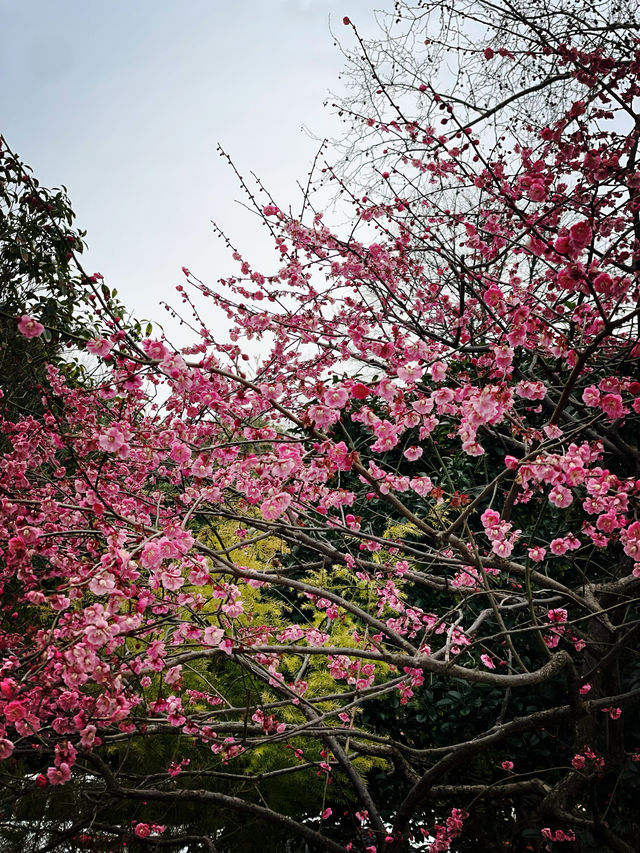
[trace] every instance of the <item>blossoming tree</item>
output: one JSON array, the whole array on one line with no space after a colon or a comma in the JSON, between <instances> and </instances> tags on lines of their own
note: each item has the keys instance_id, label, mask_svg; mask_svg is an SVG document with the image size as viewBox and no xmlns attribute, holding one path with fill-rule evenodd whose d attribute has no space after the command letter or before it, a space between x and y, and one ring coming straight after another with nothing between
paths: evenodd
<instances>
[{"instance_id":1,"label":"blossoming tree","mask_svg":"<svg viewBox=\"0 0 640 853\"><path fill-rule=\"evenodd\" d=\"M638 787L638 594L640 590L639 324L640 172L637 164L640 43L631 21L593 2L586 19L558 6L513 7L502 0L498 19L483 1L453 12L440 3L399 10L414 43L412 63L399 55L391 78L365 42L357 44L373 87L370 113L352 114L385 141L350 174L326 168L353 203L354 221L346 236L326 226L307 193L302 218L293 218L272 202L256 204L278 248L279 269L267 276L236 252L238 274L209 288L186 269L181 294L199 338L180 352L158 334L139 340L104 301L86 348L100 366L92 383L69 382L64 364L49 365L41 416L3 417L7 449L1 461L0 536L3 550L0 703L4 838L30 840L34 850L131 849L256 850L248 834L260 827L263 849L350 851L546 849L563 842L582 850L632 851L637 830L629 811ZM457 53L472 85L436 89L438 56ZM52 320L27 313L16 317L18 333L37 338ZM229 317L228 334L218 336L206 323L207 301ZM250 370L246 341L261 341L261 360ZM479 97L502 85L501 102ZM428 12L445 15L440 34Z\"/></svg>"}]
</instances>

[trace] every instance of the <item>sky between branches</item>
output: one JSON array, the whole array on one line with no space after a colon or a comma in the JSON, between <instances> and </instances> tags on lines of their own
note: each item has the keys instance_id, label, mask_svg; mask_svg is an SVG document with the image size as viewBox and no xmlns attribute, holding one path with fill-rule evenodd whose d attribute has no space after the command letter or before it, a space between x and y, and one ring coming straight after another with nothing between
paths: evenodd
<instances>
[{"instance_id":1,"label":"sky between branches","mask_svg":"<svg viewBox=\"0 0 640 853\"><path fill-rule=\"evenodd\" d=\"M100 271L138 317L168 321L158 302L176 302L174 287L183 281L181 266L187 266L209 284L236 269L225 246L212 235L211 220L218 222L256 267L273 265L273 253L256 221L235 202L242 197L235 177L215 151L219 141L243 174L258 173L282 207L300 202L296 181L304 181L319 144L313 137L334 137L342 133L339 121L323 103L330 89L340 91L338 76L344 62L329 29L347 41L352 34L341 23L347 13L364 35L376 32L374 9L392 9L393 0L134 0L4 0L0 6L0 132L46 186L66 185L77 216L77 226L88 230L87 272Z\"/></svg>"}]
</instances>

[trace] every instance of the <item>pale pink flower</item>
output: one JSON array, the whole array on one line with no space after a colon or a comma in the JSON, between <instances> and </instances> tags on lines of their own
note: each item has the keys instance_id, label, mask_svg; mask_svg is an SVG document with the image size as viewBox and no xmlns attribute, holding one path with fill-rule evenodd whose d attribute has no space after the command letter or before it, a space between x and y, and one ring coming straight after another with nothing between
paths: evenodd
<instances>
[{"instance_id":1,"label":"pale pink flower","mask_svg":"<svg viewBox=\"0 0 640 853\"><path fill-rule=\"evenodd\" d=\"M324 405L314 404L308 407L308 415L316 427L320 429L324 429L330 427L338 421L340 417L340 411Z\"/></svg>"},{"instance_id":2,"label":"pale pink flower","mask_svg":"<svg viewBox=\"0 0 640 853\"><path fill-rule=\"evenodd\" d=\"M560 508L568 507L572 502L573 498L570 490L560 485L557 485L550 490L548 498L551 503Z\"/></svg>"},{"instance_id":3,"label":"pale pink flower","mask_svg":"<svg viewBox=\"0 0 640 853\"><path fill-rule=\"evenodd\" d=\"M346 404L349 398L349 391L342 386L337 385L327 389L324 393L323 398L324 403L329 407L333 409L340 409Z\"/></svg>"},{"instance_id":4,"label":"pale pink flower","mask_svg":"<svg viewBox=\"0 0 640 853\"><path fill-rule=\"evenodd\" d=\"M398 378L410 385L416 384L418 382L422 379L423 372L421 368L416 365L408 365L398 368L397 372Z\"/></svg>"},{"instance_id":5,"label":"pale pink flower","mask_svg":"<svg viewBox=\"0 0 640 853\"><path fill-rule=\"evenodd\" d=\"M593 385L590 385L583 390L582 399L586 406L594 407L598 405L600 401L601 394L597 387Z\"/></svg>"},{"instance_id":6,"label":"pale pink flower","mask_svg":"<svg viewBox=\"0 0 640 853\"><path fill-rule=\"evenodd\" d=\"M546 394L546 387L543 382L521 381L516 386L514 390L517 395L525 399L532 400L541 400L545 398Z\"/></svg>"},{"instance_id":7,"label":"pale pink flower","mask_svg":"<svg viewBox=\"0 0 640 853\"><path fill-rule=\"evenodd\" d=\"M287 493L278 493L269 497L260 504L260 509L265 520L274 520L278 518L284 513L291 503L291 496Z\"/></svg>"},{"instance_id":8,"label":"pale pink flower","mask_svg":"<svg viewBox=\"0 0 640 853\"><path fill-rule=\"evenodd\" d=\"M155 361L162 361L168 354L167 348L161 341L148 339L144 339L142 342L142 347L149 358Z\"/></svg>"},{"instance_id":9,"label":"pale pink flower","mask_svg":"<svg viewBox=\"0 0 640 853\"><path fill-rule=\"evenodd\" d=\"M18 323L18 330L25 338L33 338L41 336L45 330L44 326L33 318L27 315L23 315Z\"/></svg>"},{"instance_id":10,"label":"pale pink flower","mask_svg":"<svg viewBox=\"0 0 640 853\"><path fill-rule=\"evenodd\" d=\"M423 476L410 479L410 486L416 493L422 497L426 497L432 491L433 487L431 479L427 476Z\"/></svg>"},{"instance_id":11,"label":"pale pink flower","mask_svg":"<svg viewBox=\"0 0 640 853\"><path fill-rule=\"evenodd\" d=\"M87 349L91 354L102 357L106 357L110 352L113 346L111 342L103 338L98 338L87 341L86 346Z\"/></svg>"},{"instance_id":12,"label":"pale pink flower","mask_svg":"<svg viewBox=\"0 0 640 853\"><path fill-rule=\"evenodd\" d=\"M528 554L530 559L535 562L539 562L543 560L546 554L546 549L542 547L535 547L528 550Z\"/></svg>"},{"instance_id":13,"label":"pale pink flower","mask_svg":"<svg viewBox=\"0 0 640 853\"><path fill-rule=\"evenodd\" d=\"M214 626L210 626L204 629L203 640L206 645L212 646L219 646L224 636L224 632L221 628Z\"/></svg>"},{"instance_id":14,"label":"pale pink flower","mask_svg":"<svg viewBox=\"0 0 640 853\"><path fill-rule=\"evenodd\" d=\"M193 463L190 470L192 475L193 476L200 479L204 479L212 476L213 470L213 466L209 464L203 455L199 455Z\"/></svg>"},{"instance_id":15,"label":"pale pink flower","mask_svg":"<svg viewBox=\"0 0 640 853\"><path fill-rule=\"evenodd\" d=\"M441 361L437 361L431 364L430 369L433 381L438 383L443 381L445 378L447 370L447 367L445 363Z\"/></svg>"}]
</instances>

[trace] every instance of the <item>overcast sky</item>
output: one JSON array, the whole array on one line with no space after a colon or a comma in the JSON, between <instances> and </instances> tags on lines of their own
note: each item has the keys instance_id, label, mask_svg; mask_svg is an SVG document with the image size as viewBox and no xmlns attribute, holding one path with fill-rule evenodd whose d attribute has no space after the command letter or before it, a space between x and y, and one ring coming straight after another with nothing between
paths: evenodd
<instances>
[{"instance_id":1,"label":"overcast sky","mask_svg":"<svg viewBox=\"0 0 640 853\"><path fill-rule=\"evenodd\" d=\"M166 320L159 301L172 300L184 264L209 283L236 270L221 242L212 235L211 219L220 224L250 260L260 262L265 250L250 216L235 203L241 196L235 177L215 152L217 143L223 144L242 173L257 172L283 207L300 200L296 182L305 178L318 145L302 127L319 137L340 135L340 122L322 105L330 89L338 91L343 58L334 44L328 25L349 45L350 32L341 21L348 14L363 33L375 33L374 9L391 9L393 0L115 0L0 0L0 131L46 187L66 185L77 216L77 226L88 230L87 272L100 271L139 317Z\"/></svg>"}]
</instances>

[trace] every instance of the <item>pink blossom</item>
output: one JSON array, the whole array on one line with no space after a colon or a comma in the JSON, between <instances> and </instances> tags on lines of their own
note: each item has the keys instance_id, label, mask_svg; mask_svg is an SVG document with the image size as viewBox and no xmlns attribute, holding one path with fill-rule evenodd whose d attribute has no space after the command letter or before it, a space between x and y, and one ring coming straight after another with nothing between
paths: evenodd
<instances>
[{"instance_id":1,"label":"pink blossom","mask_svg":"<svg viewBox=\"0 0 640 853\"><path fill-rule=\"evenodd\" d=\"M603 272L596 276L593 282L594 287L597 292L608 294L612 290L613 280L610 275L605 272Z\"/></svg>"},{"instance_id":2,"label":"pink blossom","mask_svg":"<svg viewBox=\"0 0 640 853\"><path fill-rule=\"evenodd\" d=\"M480 659L486 668L490 669L495 669L495 665L490 655L486 654L481 654Z\"/></svg>"},{"instance_id":3,"label":"pink blossom","mask_svg":"<svg viewBox=\"0 0 640 853\"><path fill-rule=\"evenodd\" d=\"M27 712L27 710L22 702L18 701L14 701L7 703L4 709L5 720L10 723L13 723L24 718Z\"/></svg>"},{"instance_id":4,"label":"pink blossom","mask_svg":"<svg viewBox=\"0 0 640 853\"><path fill-rule=\"evenodd\" d=\"M6 738L0 738L0 761L4 760L11 756L14 749L14 745L11 741Z\"/></svg>"},{"instance_id":5,"label":"pink blossom","mask_svg":"<svg viewBox=\"0 0 640 853\"><path fill-rule=\"evenodd\" d=\"M565 542L563 538L556 538L551 541L550 545L550 549L552 553L558 556L563 555L569 549Z\"/></svg>"},{"instance_id":6,"label":"pink blossom","mask_svg":"<svg viewBox=\"0 0 640 853\"><path fill-rule=\"evenodd\" d=\"M323 399L324 403L329 407L333 409L339 409L345 406L349 398L349 391L343 386L337 385L328 389L324 392Z\"/></svg>"},{"instance_id":7,"label":"pink blossom","mask_svg":"<svg viewBox=\"0 0 640 853\"><path fill-rule=\"evenodd\" d=\"M186 443L178 441L174 441L171 446L170 451L170 458L174 461L180 464L187 464L191 458L191 451Z\"/></svg>"},{"instance_id":8,"label":"pink blossom","mask_svg":"<svg viewBox=\"0 0 640 853\"><path fill-rule=\"evenodd\" d=\"M89 586L90 591L94 594L99 596L108 594L115 589L115 576L109 572L101 572L91 579Z\"/></svg>"},{"instance_id":9,"label":"pink blossom","mask_svg":"<svg viewBox=\"0 0 640 853\"><path fill-rule=\"evenodd\" d=\"M204 629L203 638L205 644L211 646L218 646L224 637L224 630L215 626L210 626Z\"/></svg>"},{"instance_id":10,"label":"pink blossom","mask_svg":"<svg viewBox=\"0 0 640 853\"><path fill-rule=\"evenodd\" d=\"M110 352L113 346L111 342L103 338L98 338L87 341L86 346L87 349L91 354L102 357L106 357Z\"/></svg>"},{"instance_id":11,"label":"pink blossom","mask_svg":"<svg viewBox=\"0 0 640 853\"><path fill-rule=\"evenodd\" d=\"M179 565L175 564L172 564L168 567L163 569L158 573L158 577L163 588L171 591L175 591L179 589L184 585L185 581L183 577Z\"/></svg>"},{"instance_id":12,"label":"pink blossom","mask_svg":"<svg viewBox=\"0 0 640 853\"><path fill-rule=\"evenodd\" d=\"M71 774L70 766L65 762L61 762L58 767L49 767L47 770L47 779L51 785L62 785L69 781Z\"/></svg>"},{"instance_id":13,"label":"pink blossom","mask_svg":"<svg viewBox=\"0 0 640 853\"><path fill-rule=\"evenodd\" d=\"M161 546L157 538L146 543L143 548L140 559L141 564L148 569L156 569L162 562L164 558Z\"/></svg>"},{"instance_id":14,"label":"pink blossom","mask_svg":"<svg viewBox=\"0 0 640 853\"><path fill-rule=\"evenodd\" d=\"M39 322L27 315L23 315L18 323L18 330L25 338L32 338L39 337L45 331L45 327Z\"/></svg>"},{"instance_id":15,"label":"pink blossom","mask_svg":"<svg viewBox=\"0 0 640 853\"><path fill-rule=\"evenodd\" d=\"M188 577L189 583L195 586L203 586L210 582L210 578L209 571L206 565L201 563L197 563L190 568Z\"/></svg>"},{"instance_id":16,"label":"pink blossom","mask_svg":"<svg viewBox=\"0 0 640 853\"><path fill-rule=\"evenodd\" d=\"M548 497L549 501L559 508L564 508L569 506L572 502L573 498L570 490L560 485L557 485L550 490Z\"/></svg>"},{"instance_id":17,"label":"pink blossom","mask_svg":"<svg viewBox=\"0 0 640 853\"><path fill-rule=\"evenodd\" d=\"M201 453L193 462L190 469L192 476L200 479L204 479L212 476L213 470L213 466L207 462L206 458Z\"/></svg>"},{"instance_id":18,"label":"pink blossom","mask_svg":"<svg viewBox=\"0 0 640 853\"><path fill-rule=\"evenodd\" d=\"M97 730L95 725L90 724L83 728L80 733L81 737L81 745L86 749L91 749L96 741L96 736Z\"/></svg>"},{"instance_id":19,"label":"pink blossom","mask_svg":"<svg viewBox=\"0 0 640 853\"><path fill-rule=\"evenodd\" d=\"M583 390L582 399L585 405L592 407L599 405L600 401L600 391L594 385L590 385Z\"/></svg>"},{"instance_id":20,"label":"pink blossom","mask_svg":"<svg viewBox=\"0 0 640 853\"><path fill-rule=\"evenodd\" d=\"M544 181L540 180L537 180L532 182L526 191L527 196L533 201L540 202L546 198L547 193Z\"/></svg>"},{"instance_id":21,"label":"pink blossom","mask_svg":"<svg viewBox=\"0 0 640 853\"><path fill-rule=\"evenodd\" d=\"M430 478L425 476L421 477L417 477L410 480L410 485L413 490L422 497L428 496L434 487Z\"/></svg>"},{"instance_id":22,"label":"pink blossom","mask_svg":"<svg viewBox=\"0 0 640 853\"><path fill-rule=\"evenodd\" d=\"M420 458L423 454L423 449L419 447L413 446L407 448L403 451L403 455L410 461L415 461Z\"/></svg>"},{"instance_id":23,"label":"pink blossom","mask_svg":"<svg viewBox=\"0 0 640 853\"><path fill-rule=\"evenodd\" d=\"M573 224L569 231L569 234L571 242L576 248L581 250L591 242L593 235L592 230L588 222L584 221Z\"/></svg>"},{"instance_id":24,"label":"pink blossom","mask_svg":"<svg viewBox=\"0 0 640 853\"><path fill-rule=\"evenodd\" d=\"M277 493L264 500L260 505L260 509L265 520L274 520L280 517L287 509L291 502L291 496L287 493Z\"/></svg>"},{"instance_id":25,"label":"pink blossom","mask_svg":"<svg viewBox=\"0 0 640 853\"><path fill-rule=\"evenodd\" d=\"M572 759L571 763L573 768L576 770L580 770L584 768L586 763L585 755L580 754L576 754Z\"/></svg>"},{"instance_id":26,"label":"pink blossom","mask_svg":"<svg viewBox=\"0 0 640 853\"><path fill-rule=\"evenodd\" d=\"M622 417L629 411L623 406L621 395L612 393L604 396L600 402L600 406L609 419L614 420Z\"/></svg>"},{"instance_id":27,"label":"pink blossom","mask_svg":"<svg viewBox=\"0 0 640 853\"><path fill-rule=\"evenodd\" d=\"M169 351L163 342L157 340L145 339L142 342L142 347L149 358L155 361L162 361L167 356Z\"/></svg>"},{"instance_id":28,"label":"pink blossom","mask_svg":"<svg viewBox=\"0 0 640 853\"><path fill-rule=\"evenodd\" d=\"M619 719L622 713L621 709L618 707L608 707L600 709L604 712L608 713L611 719L615 720Z\"/></svg>"},{"instance_id":29,"label":"pink blossom","mask_svg":"<svg viewBox=\"0 0 640 853\"><path fill-rule=\"evenodd\" d=\"M182 356L177 353L169 353L167 352L160 362L159 366L167 376L174 380L180 380L187 374L188 370L187 366Z\"/></svg>"},{"instance_id":30,"label":"pink blossom","mask_svg":"<svg viewBox=\"0 0 640 853\"><path fill-rule=\"evenodd\" d=\"M431 364L430 370L432 377L433 381L438 383L443 382L446 376L447 368L446 364L441 361L436 361Z\"/></svg>"},{"instance_id":31,"label":"pink blossom","mask_svg":"<svg viewBox=\"0 0 640 853\"><path fill-rule=\"evenodd\" d=\"M125 437L122 431L117 427L114 426L109 428L99 436L98 443L101 449L107 452L116 452L122 448L125 443Z\"/></svg>"},{"instance_id":32,"label":"pink blossom","mask_svg":"<svg viewBox=\"0 0 640 853\"><path fill-rule=\"evenodd\" d=\"M566 831L560 830L553 832L547 826L541 830L541 835L551 841L562 842L571 842L575 840L575 833L571 830Z\"/></svg>"},{"instance_id":33,"label":"pink blossom","mask_svg":"<svg viewBox=\"0 0 640 853\"><path fill-rule=\"evenodd\" d=\"M309 407L307 412L309 417L316 427L320 429L326 429L332 426L339 420L340 416L339 410L323 405L314 404Z\"/></svg>"},{"instance_id":34,"label":"pink blossom","mask_svg":"<svg viewBox=\"0 0 640 853\"><path fill-rule=\"evenodd\" d=\"M522 381L518 383L515 389L515 393L520 397L531 400L541 400L545 398L546 394L546 387L543 382Z\"/></svg>"},{"instance_id":35,"label":"pink blossom","mask_svg":"<svg viewBox=\"0 0 640 853\"><path fill-rule=\"evenodd\" d=\"M539 547L529 548L528 553L530 559L535 562L539 562L543 560L546 554L546 549L538 546Z\"/></svg>"},{"instance_id":36,"label":"pink blossom","mask_svg":"<svg viewBox=\"0 0 640 853\"><path fill-rule=\"evenodd\" d=\"M547 616L550 622L559 623L563 623L567 621L568 614L566 609L562 608L558 608L556 609L552 609L548 611Z\"/></svg>"},{"instance_id":37,"label":"pink blossom","mask_svg":"<svg viewBox=\"0 0 640 853\"><path fill-rule=\"evenodd\" d=\"M421 368L415 365L407 365L398 368L397 372L398 378L410 385L418 383L422 379L423 372Z\"/></svg>"}]
</instances>

